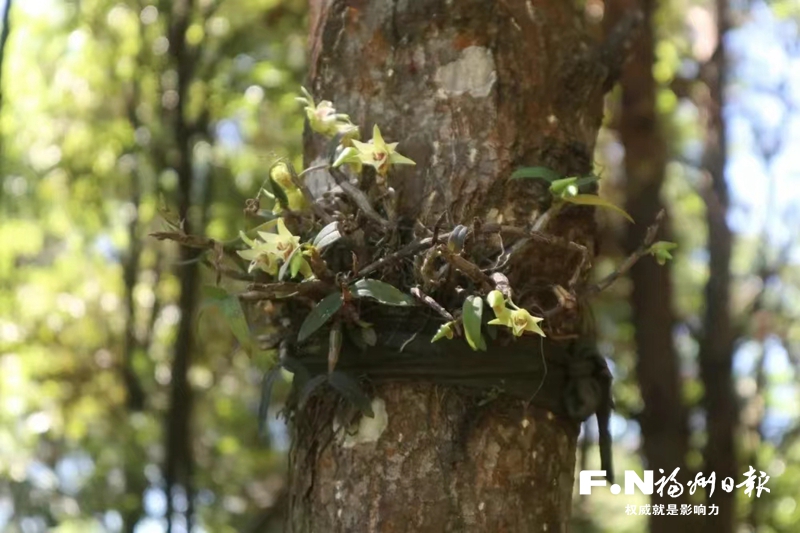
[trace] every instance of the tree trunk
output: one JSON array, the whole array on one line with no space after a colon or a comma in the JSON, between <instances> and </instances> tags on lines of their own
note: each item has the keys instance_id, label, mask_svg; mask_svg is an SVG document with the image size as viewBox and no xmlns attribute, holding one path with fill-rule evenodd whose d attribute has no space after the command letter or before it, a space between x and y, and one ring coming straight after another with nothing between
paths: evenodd
<instances>
[{"instance_id":1,"label":"tree trunk","mask_svg":"<svg viewBox=\"0 0 800 533\"><path fill-rule=\"evenodd\" d=\"M474 219L526 225L547 191L533 180L506 181L514 168L524 165L544 165L568 176L590 173L595 139L602 120L602 100L611 71L603 60L621 56L620 50L592 46L585 31L582 12L563 0L509 0L504 2L423 0L408 2L387 0L365 1L312 0L310 89L317 99L331 100L367 132L377 122L387 140L400 142L398 150L418 163L415 167L394 168L388 182L397 192L399 229L420 221L430 228L441 218L446 226L471 223ZM313 433L296 431L291 472L290 532L499 532L566 531L570 512L578 424L504 396L482 407L459 390L426 383L379 383L372 389L375 420L364 419L356 436L334 438L332 427ZM551 246L510 267L509 276L519 304L537 301L556 284L567 286L574 269ZM594 221L591 207L565 208L547 230L583 245L594 255ZM550 320L550 330L562 335L576 334L581 326L578 312ZM308 135L305 156L309 166L325 157L325 148Z\"/></svg>"},{"instance_id":2,"label":"tree trunk","mask_svg":"<svg viewBox=\"0 0 800 533\"><path fill-rule=\"evenodd\" d=\"M166 450L164 469L166 503L167 533L173 532L176 490L179 486L188 502L184 516L185 531L191 531L194 518L194 493L193 482L194 456L192 442L192 422L194 402L193 390L188 377L196 347L193 324L198 303L198 292L200 276L196 250L181 246L177 275L180 280L180 296L178 302L181 314L173 350L173 358L170 370L171 379L165 432ZM202 234L205 205L201 207L200 216L192 220L192 208L197 205L196 198L197 194L193 161L194 131L187 118L187 106L188 92L193 76L195 60L186 43L186 32L189 27L195 0L180 0L173 3L169 18L170 58L177 73L178 103L168 116L175 149L174 166L178 176L178 196L179 218L186 233L197 231Z\"/></svg>"},{"instance_id":3,"label":"tree trunk","mask_svg":"<svg viewBox=\"0 0 800 533\"><path fill-rule=\"evenodd\" d=\"M706 412L707 440L704 456L706 473L715 472L718 481L730 477L738 482L737 462L734 436L738 425L738 400L734 389L732 368L733 364L734 336L730 310L730 267L733 235L727 224L728 192L724 172L727 150L725 126L723 114L723 94L727 69L724 39L728 22L728 0L716 0L718 42L716 52L706 67L709 92L705 110L707 116L706 143L703 164L707 179L706 187L703 192L708 230L709 276L705 291L705 313L699 355L701 377L704 388L703 405ZM719 516L713 522L715 531L725 533L734 531L736 512L736 491L728 492L717 489L708 502L719 506Z\"/></svg>"},{"instance_id":4,"label":"tree trunk","mask_svg":"<svg viewBox=\"0 0 800 533\"><path fill-rule=\"evenodd\" d=\"M634 325L637 350L636 372L644 406L638 417L642 433L645 468L656 470L663 469L667 474L680 467L679 477L684 483L690 479L686 466L686 457L689 446L689 432L687 410L683 403L679 358L675 350L672 336L675 320L671 305L672 291L669 266L661 266L649 258L636 263L629 273L632 284L631 305L631 319ZM655 40L653 22L656 1L616 0L607 3L606 18L612 22L631 9L641 5L644 12L644 27L634 42L630 60L621 74L622 102L619 130L620 139L625 149L626 210L640 223L653 220L663 208L660 196L668 156L666 142L660 130L656 107L657 84L653 76L655 57ZM677 519L685 523L680 525L685 529L694 517L684 516L666 521L660 516L650 516L650 533L674 531ZM629 226L624 247L631 253L640 246L646 231L645 224ZM651 503L668 504L688 503L688 494L682 494L678 499L653 493Z\"/></svg>"}]
</instances>

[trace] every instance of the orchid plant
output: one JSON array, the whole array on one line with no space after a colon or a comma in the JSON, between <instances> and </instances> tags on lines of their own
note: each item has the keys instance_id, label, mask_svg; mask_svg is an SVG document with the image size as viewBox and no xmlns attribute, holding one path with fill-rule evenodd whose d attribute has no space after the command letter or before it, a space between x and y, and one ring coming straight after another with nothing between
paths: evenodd
<instances>
[{"instance_id":1,"label":"orchid plant","mask_svg":"<svg viewBox=\"0 0 800 533\"><path fill-rule=\"evenodd\" d=\"M425 305L440 315L444 321L430 342L461 337L475 350L486 350L483 328L500 328L516 339L525 335L546 336L545 319L514 303L508 281L498 267L515 248L503 245L491 256L473 257L464 245L466 239L480 239L486 233L506 231L498 224L457 225L448 232L427 228L411 242L397 241L394 198L388 182L395 167L416 165L415 161L398 151L399 142L387 142L378 124L373 125L371 138L364 142L359 127L328 100L317 101L304 87L297 99L303 106L310 130L333 144L328 163L297 172L288 161L278 160L269 170L269 176L255 198L249 200L245 212L254 217L267 219L249 231L241 231L237 241L225 244L199 237L184 234L179 223L173 224L173 231L156 233L155 237L175 240L184 245L214 250L212 265L218 272L218 281L225 276L250 282L246 292L233 296L223 308L243 346L252 346L240 301L256 300L313 302L313 306L296 331L297 341L302 343L326 324L330 324L329 372L334 372L340 348L342 327L356 330L364 345L376 344L376 336L370 325L361 319L353 302L365 299L391 306ZM524 167L516 170L509 178L546 181L551 198L550 207L529 227L513 229L517 237L546 231L548 222L569 204L597 206L610 209L630 220L630 216L615 205L585 189L599 180L597 176L563 176L546 167ZM654 241L656 231L651 229L642 247L613 275L597 284L601 291L643 255L653 255L660 264L671 258L674 243ZM329 172L338 186L316 199L305 185L304 176L313 170ZM393 285L386 267L413 257L413 271L400 276ZM560 306L566 309L575 299L572 288L554 287ZM226 258L245 262L240 272L224 264ZM409 278L417 279L417 285L409 288L413 298L396 286L408 285ZM495 318L483 319L484 302L492 311ZM219 289L213 288L214 298L221 298Z\"/></svg>"}]
</instances>

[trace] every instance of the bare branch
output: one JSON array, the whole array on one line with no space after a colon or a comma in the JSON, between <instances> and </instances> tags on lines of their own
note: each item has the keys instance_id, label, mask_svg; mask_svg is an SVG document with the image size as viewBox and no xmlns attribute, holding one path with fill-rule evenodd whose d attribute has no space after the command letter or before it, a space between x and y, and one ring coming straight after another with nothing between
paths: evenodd
<instances>
[{"instance_id":1,"label":"bare branch","mask_svg":"<svg viewBox=\"0 0 800 533\"><path fill-rule=\"evenodd\" d=\"M419 287L413 287L409 292L422 303L426 305L438 313L448 321L455 321L454 317L443 307L431 297L423 292Z\"/></svg>"},{"instance_id":2,"label":"bare branch","mask_svg":"<svg viewBox=\"0 0 800 533\"><path fill-rule=\"evenodd\" d=\"M453 252L445 246L440 246L439 249L440 254L452 267L466 275L476 284L486 291L492 290L493 286L491 278L481 271L479 267L467 259Z\"/></svg>"},{"instance_id":3,"label":"bare branch","mask_svg":"<svg viewBox=\"0 0 800 533\"><path fill-rule=\"evenodd\" d=\"M650 246L654 243L656 236L665 216L666 212L663 208L657 216L654 222L648 229L644 241L618 268L595 285L589 287L585 292L585 296L588 297L598 293L608 288L620 277L626 274L641 258L649 253Z\"/></svg>"}]
</instances>

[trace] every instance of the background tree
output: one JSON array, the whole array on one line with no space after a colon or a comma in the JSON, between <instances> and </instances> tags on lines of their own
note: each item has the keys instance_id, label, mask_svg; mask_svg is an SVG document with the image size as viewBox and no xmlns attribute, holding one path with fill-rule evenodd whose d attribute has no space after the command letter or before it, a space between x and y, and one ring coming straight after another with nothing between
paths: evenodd
<instances>
[{"instance_id":1,"label":"background tree","mask_svg":"<svg viewBox=\"0 0 800 533\"><path fill-rule=\"evenodd\" d=\"M637 359L635 371L644 407L634 415L641 427L645 464L670 473L675 467L687 472L686 458L689 448L688 410L684 404L680 363L673 341L673 330L676 322L671 305L672 292L671 265L660 266L655 261L640 261L631 270L631 320L634 328ZM620 82L622 92L618 120L615 125L624 148L625 208L636 220L652 220L664 209L661 193L669 152L656 102L658 85L654 77L654 69L657 37L655 24L657 1L616 1L607 3L604 26L609 27L631 9L642 9L645 22L632 47L631 59L625 66ZM624 248L629 254L640 246L646 230L642 225L630 225L625 239ZM666 531L677 526L673 521L668 522L657 516L651 516L649 526L651 532ZM675 499L653 493L653 504L674 503L678 505L688 503L688 492ZM683 522L691 522L693 517L682 517ZM680 526L684 529L692 525L685 523ZM664 240L671 241L671 236L663 236Z\"/></svg>"},{"instance_id":2,"label":"background tree","mask_svg":"<svg viewBox=\"0 0 800 533\"><path fill-rule=\"evenodd\" d=\"M177 142L173 126L176 72L169 48L170 3L108 2L85 3L55 2L15 4L9 18L21 27L9 37L5 66L3 120L4 131L2 322L3 396L11 401L3 415L5 432L1 498L11 504L0 528L8 531L66 528L136 531L165 524L165 453L171 391L178 382L197 391L196 429L186 441L197 465L193 485L196 522L213 531L241 531L258 522L275 528L274 506L283 489L280 429L273 449L265 447L254 423L259 394L258 361L231 347L226 329L216 326L219 311L209 308L202 317L180 305L180 278L172 272L182 264L176 249L145 237L164 224L160 207L177 205ZM292 98L304 66L303 8L298 2L227 2L191 9L185 38L198 57L183 111L186 121L202 125L185 146L193 166L192 190L213 196L206 219L208 233L224 238L235 235L240 205L269 154L298 153L296 137L302 125ZM169 366L181 315L190 334L199 335L183 380ZM175 531L185 529L188 500L176 492ZM271 40L262 39L263 27L271 28ZM27 305L33 290L38 305ZM202 193L192 204L205 203ZM243 433L231 430L245 423Z\"/></svg>"}]
</instances>

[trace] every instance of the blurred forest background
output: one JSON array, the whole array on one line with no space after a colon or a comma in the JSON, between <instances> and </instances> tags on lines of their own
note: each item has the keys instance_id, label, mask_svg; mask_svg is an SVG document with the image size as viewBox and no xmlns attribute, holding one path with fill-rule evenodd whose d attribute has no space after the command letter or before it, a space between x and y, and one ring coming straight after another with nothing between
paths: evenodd
<instances>
[{"instance_id":1,"label":"blurred forest background","mask_svg":"<svg viewBox=\"0 0 800 533\"><path fill-rule=\"evenodd\" d=\"M261 383L270 355L239 350L218 309L206 305L201 286L214 284L213 271L172 244L147 237L165 226L165 210L186 218L194 231L222 241L233 239L244 222L244 200L254 195L276 157L290 156L300 166L303 114L295 99L305 74L307 21L305 0L0 0L3 15L0 41L0 531L17 532L246 532L281 531L287 435L273 407L264 436L257 430ZM619 85L610 95L596 158L603 194L625 207L639 223L635 227L598 213L604 237L596 275L612 272L663 206L668 212L667 237L680 245L665 268L646 259L595 303L602 351L613 363L618 411L612 422L617 470L681 466L682 472L715 471L719 480L729 474L739 483L749 464L770 475L768 495L749 498L736 489L733 503L720 494L720 532L800 532L800 16L800 0L751 1L743 0L584 0L587 22L599 36L627 9L641 6L647 19ZM597 489L591 497L574 498L575 532L669 531L669 522L625 515L625 504L646 504L644 497L616 497ZM592 420L582 436L579 467L596 467ZM168 499L164 491L169 479L191 479Z\"/></svg>"}]
</instances>

